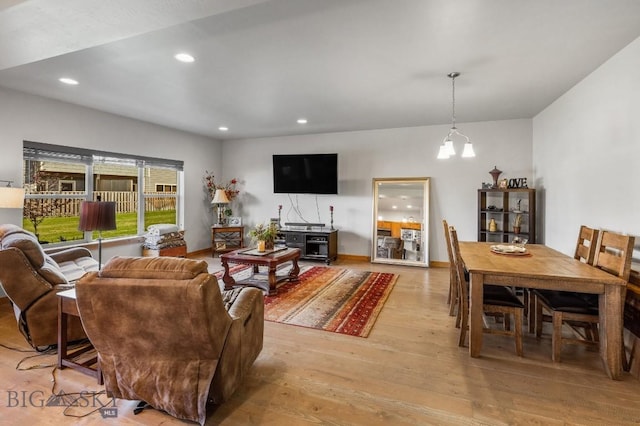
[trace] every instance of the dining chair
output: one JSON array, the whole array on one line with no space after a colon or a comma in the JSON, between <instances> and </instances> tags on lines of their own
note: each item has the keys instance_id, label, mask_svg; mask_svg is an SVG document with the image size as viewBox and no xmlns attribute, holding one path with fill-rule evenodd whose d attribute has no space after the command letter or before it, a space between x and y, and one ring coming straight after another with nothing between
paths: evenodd
<instances>
[{"instance_id":1,"label":"dining chair","mask_svg":"<svg viewBox=\"0 0 640 426\"><path fill-rule=\"evenodd\" d=\"M560 361L561 348L564 343L572 343L592 345L599 345L598 334L593 332L599 323L599 301L597 295L580 293L544 291L536 291L536 305L537 315L543 308L552 313L553 332L552 337L552 359L555 363ZM630 273L632 254L635 241L635 237L608 231L601 231L598 237L594 255L593 266L627 281L628 281ZM591 324L592 336L580 334L574 325L578 324L587 330L586 323ZM562 334L562 325L567 323L575 333L575 337L568 337ZM539 337L541 324L536 333Z\"/></svg>"},{"instance_id":2,"label":"dining chair","mask_svg":"<svg viewBox=\"0 0 640 426\"><path fill-rule=\"evenodd\" d=\"M483 333L514 336L517 356L523 356L522 333L522 324L524 305L513 292L510 288L499 285L483 284L483 313L488 314L502 314L504 319L504 330L484 326ZM464 346L469 323L469 282L466 277L464 263L460 251L457 233L454 227L450 227L449 232L453 259L456 270L456 282L458 286L459 302L458 310L461 320L459 342L459 346ZM514 316L514 330L510 326L510 315Z\"/></svg>"},{"instance_id":3,"label":"dining chair","mask_svg":"<svg viewBox=\"0 0 640 426\"><path fill-rule=\"evenodd\" d=\"M574 253L574 259L590 265L594 264L597 242L600 230L583 225L581 225L576 243L576 247ZM543 305L536 303L536 296L539 292L544 296L554 292L553 290L537 290L532 292L530 299L533 303L532 310L536 313L530 317L529 331L533 333L532 327L535 323L535 332L537 337L541 337L543 322L552 322L552 316L542 313ZM582 336L585 340L598 342L598 332L597 325L593 323L580 323L573 321L567 321L568 325L577 333ZM582 333L577 329L581 327L584 331ZM585 297L585 294L579 294L581 298ZM555 293L563 293L556 291Z\"/></svg>"},{"instance_id":4,"label":"dining chair","mask_svg":"<svg viewBox=\"0 0 640 426\"><path fill-rule=\"evenodd\" d=\"M449 313L450 316L454 316L456 313L456 309L458 305L458 296L457 281L455 276L456 272L451 246L451 241L449 231L449 226L446 220L444 218L442 221L443 225L446 245L449 261L449 291L448 295L447 302L450 306ZM460 324L456 324L457 326Z\"/></svg>"}]
</instances>

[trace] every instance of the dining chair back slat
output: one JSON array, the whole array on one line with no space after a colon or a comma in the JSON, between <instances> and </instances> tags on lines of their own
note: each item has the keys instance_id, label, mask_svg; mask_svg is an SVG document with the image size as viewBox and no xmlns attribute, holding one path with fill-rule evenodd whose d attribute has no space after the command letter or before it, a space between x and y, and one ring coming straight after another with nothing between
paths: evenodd
<instances>
[{"instance_id":1,"label":"dining chair back slat","mask_svg":"<svg viewBox=\"0 0 640 426\"><path fill-rule=\"evenodd\" d=\"M593 266L596 251L598 238L599 234L599 230L582 225L579 234L574 255L575 259L582 261Z\"/></svg>"},{"instance_id":2,"label":"dining chair back slat","mask_svg":"<svg viewBox=\"0 0 640 426\"><path fill-rule=\"evenodd\" d=\"M630 275L632 254L635 241L634 237L609 231L603 231L597 245L594 263L594 266L623 279L627 282Z\"/></svg>"}]
</instances>

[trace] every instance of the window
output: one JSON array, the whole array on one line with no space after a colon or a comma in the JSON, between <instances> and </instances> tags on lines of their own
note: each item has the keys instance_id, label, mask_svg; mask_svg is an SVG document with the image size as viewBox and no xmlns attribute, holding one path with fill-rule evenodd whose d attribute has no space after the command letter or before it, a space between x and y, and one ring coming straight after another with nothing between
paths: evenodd
<instances>
[{"instance_id":1,"label":"window","mask_svg":"<svg viewBox=\"0 0 640 426\"><path fill-rule=\"evenodd\" d=\"M149 190L144 192L145 208L144 220L145 228L152 224L167 223L176 223L176 212L178 180L178 173L172 169L156 167L146 167L144 171L146 182L145 187L150 189L155 187L155 191Z\"/></svg>"},{"instance_id":2,"label":"window","mask_svg":"<svg viewBox=\"0 0 640 426\"><path fill-rule=\"evenodd\" d=\"M115 201L117 206L116 230L102 232L102 238L141 235L150 224L173 223L180 225L182 215L179 209L178 197L181 192L180 187L183 163L178 161L126 155L24 141L23 149L25 200L23 227L35 233L43 244L92 239L94 237L77 230L79 221L79 209L82 201L89 200Z\"/></svg>"},{"instance_id":3,"label":"window","mask_svg":"<svg viewBox=\"0 0 640 426\"><path fill-rule=\"evenodd\" d=\"M64 192L72 192L76 190L76 182L72 180L68 181L69 180L60 180L59 189L59 191Z\"/></svg>"},{"instance_id":4,"label":"window","mask_svg":"<svg viewBox=\"0 0 640 426\"><path fill-rule=\"evenodd\" d=\"M177 192L177 185L161 184L156 184L156 188L155 191L158 192Z\"/></svg>"}]
</instances>

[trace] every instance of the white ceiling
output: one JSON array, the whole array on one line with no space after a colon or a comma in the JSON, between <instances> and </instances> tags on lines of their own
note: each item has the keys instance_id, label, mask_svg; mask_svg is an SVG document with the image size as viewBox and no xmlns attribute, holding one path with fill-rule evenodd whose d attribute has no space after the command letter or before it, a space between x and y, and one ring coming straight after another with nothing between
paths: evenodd
<instances>
[{"instance_id":1,"label":"white ceiling","mask_svg":"<svg viewBox=\"0 0 640 426\"><path fill-rule=\"evenodd\" d=\"M226 139L428 125L451 123L451 80L445 75L454 70L462 74L456 81L456 114L458 122L531 118L634 39L640 37L640 0L277 0L269 1L251 0L0 0L0 86L61 100L220 139ZM174 61L173 55L184 50L197 58L191 65ZM79 86L66 86L57 81L62 75L79 80ZM300 116L310 120L306 125L295 124ZM226 125L231 131L224 133L217 128Z\"/></svg>"}]
</instances>

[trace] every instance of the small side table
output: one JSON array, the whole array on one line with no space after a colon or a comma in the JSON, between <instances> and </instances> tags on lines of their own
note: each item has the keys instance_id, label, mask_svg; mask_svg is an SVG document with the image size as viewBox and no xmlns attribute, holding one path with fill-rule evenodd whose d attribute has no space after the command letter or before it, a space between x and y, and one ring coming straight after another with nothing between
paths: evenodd
<instances>
[{"instance_id":1,"label":"small side table","mask_svg":"<svg viewBox=\"0 0 640 426\"><path fill-rule=\"evenodd\" d=\"M214 257L218 254L225 253L245 247L244 246L244 226L211 226L212 236L212 257Z\"/></svg>"},{"instance_id":2,"label":"small side table","mask_svg":"<svg viewBox=\"0 0 640 426\"><path fill-rule=\"evenodd\" d=\"M63 369L66 367L72 368L91 376L96 377L99 385L103 385L103 378L97 356L80 363L75 361L77 357L93 349L90 344L69 353L67 349L68 342L67 338L68 316L74 316L79 317L79 313L76 300L76 288L56 293L59 297L58 334L58 368ZM94 368L90 367L93 365L97 366Z\"/></svg>"}]
</instances>

